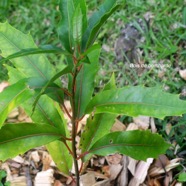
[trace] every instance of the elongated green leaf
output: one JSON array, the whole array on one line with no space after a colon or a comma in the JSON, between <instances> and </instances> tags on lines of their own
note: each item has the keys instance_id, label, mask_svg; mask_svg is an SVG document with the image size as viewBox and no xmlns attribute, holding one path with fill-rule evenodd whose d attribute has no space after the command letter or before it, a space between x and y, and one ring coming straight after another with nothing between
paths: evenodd
<instances>
[{"instance_id":1,"label":"elongated green leaf","mask_svg":"<svg viewBox=\"0 0 186 186\"><path fill-rule=\"evenodd\" d=\"M83 116L85 109L92 96L94 89L94 80L97 73L99 69L99 62L100 48L92 51L92 52L88 54L88 59L89 57L90 64L83 64L80 72L77 77L76 86L76 100L75 98L76 104L76 110L78 117L79 117Z\"/></svg>"},{"instance_id":2,"label":"elongated green leaf","mask_svg":"<svg viewBox=\"0 0 186 186\"><path fill-rule=\"evenodd\" d=\"M15 84L8 87L1 93L0 94L0 127L2 126L7 117L11 110L12 110L19 105L30 98L31 98L34 93L33 90L32 90L26 85L26 81L24 80L22 80Z\"/></svg>"},{"instance_id":3,"label":"elongated green leaf","mask_svg":"<svg viewBox=\"0 0 186 186\"><path fill-rule=\"evenodd\" d=\"M42 94L46 93L46 94L50 92L51 94L49 96L56 101L60 103L62 103L64 99L63 100L64 95L63 97L63 92L60 87L59 87L56 85L52 83L63 75L71 72L71 70L69 66L66 66L66 67L56 74L46 83L45 84L42 88L40 92L37 97L36 97L34 102L33 105L33 110L35 110L36 105L38 101Z\"/></svg>"},{"instance_id":4,"label":"elongated green leaf","mask_svg":"<svg viewBox=\"0 0 186 186\"><path fill-rule=\"evenodd\" d=\"M94 143L105 135L109 133L112 126L113 126L116 116L117 115L111 114L96 114L93 118L90 116L87 121L84 131L82 134L80 144L80 146L82 150L82 152L86 152L87 150L91 148L91 147Z\"/></svg>"},{"instance_id":5,"label":"elongated green leaf","mask_svg":"<svg viewBox=\"0 0 186 186\"><path fill-rule=\"evenodd\" d=\"M67 176L69 176L70 172L72 168L73 162L72 155L70 155L68 149L67 151L67 147L64 144L64 143L58 140L56 141L55 141L47 145L46 144L47 149L50 153L56 165L61 172Z\"/></svg>"},{"instance_id":6,"label":"elongated green leaf","mask_svg":"<svg viewBox=\"0 0 186 186\"><path fill-rule=\"evenodd\" d=\"M115 74L113 73L109 81L104 87L103 91L108 90L114 89L118 87L116 87Z\"/></svg>"},{"instance_id":7,"label":"elongated green leaf","mask_svg":"<svg viewBox=\"0 0 186 186\"><path fill-rule=\"evenodd\" d=\"M94 97L87 106L86 113L90 113L94 110L95 113L111 113L122 114L130 116L134 116L143 115L150 116L162 119L166 116L178 116L182 114L186 113L186 101L180 100L178 95L173 95L162 91L158 88L147 88L139 86L134 87L128 87L117 89L104 91Z\"/></svg>"},{"instance_id":8,"label":"elongated green leaf","mask_svg":"<svg viewBox=\"0 0 186 186\"><path fill-rule=\"evenodd\" d=\"M80 146L82 150L82 152L86 152L94 143L105 135L109 133L114 123L115 119L117 115L113 114L106 114L102 113L100 114L96 114L93 116L89 116L89 119L88 117L87 122L84 130L81 137ZM113 74L110 80L106 85L104 88L104 90L108 90L116 87L115 82L114 76Z\"/></svg>"},{"instance_id":9,"label":"elongated green leaf","mask_svg":"<svg viewBox=\"0 0 186 186\"><path fill-rule=\"evenodd\" d=\"M138 160L145 160L148 158L157 158L158 155L165 153L165 152L170 145L164 142L163 138L159 135L157 134L153 134L148 131L141 131L136 130L136 131L119 132L115 132L108 134L96 142L90 149L88 153L85 157L85 159L91 158L89 157L94 154L103 156L115 153L121 153L131 157Z\"/></svg>"},{"instance_id":10,"label":"elongated green leaf","mask_svg":"<svg viewBox=\"0 0 186 186\"><path fill-rule=\"evenodd\" d=\"M9 158L13 158L15 156L19 154L21 154L34 147L38 147L39 146L44 145L53 141L59 139L63 137L59 130L49 125L32 124L28 123L23 123L19 124L7 124L1 128L0 133L0 160L4 161Z\"/></svg>"},{"instance_id":11,"label":"elongated green leaf","mask_svg":"<svg viewBox=\"0 0 186 186\"><path fill-rule=\"evenodd\" d=\"M74 6L73 0L60 0L59 9L60 7L61 16L61 20L58 27L58 34L62 45L68 52L72 53L73 42L72 29L73 18L74 10L75 9Z\"/></svg>"},{"instance_id":12,"label":"elongated green leaf","mask_svg":"<svg viewBox=\"0 0 186 186\"><path fill-rule=\"evenodd\" d=\"M56 47L51 48L51 47L49 48L29 48L20 50L20 51L8 56L8 57L5 58L1 60L1 62L5 62L4 61L20 57L31 55L37 54L50 53L58 53L67 55L71 55L61 49Z\"/></svg>"},{"instance_id":13,"label":"elongated green leaf","mask_svg":"<svg viewBox=\"0 0 186 186\"><path fill-rule=\"evenodd\" d=\"M83 16L81 10L80 5L78 5L75 10L73 17L73 38L75 42L75 43L79 44L81 43L82 35L82 30L83 22L82 24L83 20L82 21Z\"/></svg>"},{"instance_id":14,"label":"elongated green leaf","mask_svg":"<svg viewBox=\"0 0 186 186\"><path fill-rule=\"evenodd\" d=\"M87 10L86 1L84 0L74 0L74 5L75 7L80 6L82 14L82 33L84 33L84 32L87 27Z\"/></svg>"},{"instance_id":15,"label":"elongated green leaf","mask_svg":"<svg viewBox=\"0 0 186 186\"><path fill-rule=\"evenodd\" d=\"M100 29L105 22L110 16L110 15L118 9L120 5L119 4L118 5L116 0L105 0L104 2L99 8L90 18L88 22L88 26L85 32L83 37L82 48L84 50L89 48L94 42L100 30Z\"/></svg>"},{"instance_id":16,"label":"elongated green leaf","mask_svg":"<svg viewBox=\"0 0 186 186\"><path fill-rule=\"evenodd\" d=\"M11 26L6 22L7 23L0 23L0 40L1 46L0 44L1 55L5 58L14 53L18 52L23 49L30 48L37 48L32 38L28 33L28 35L24 34ZM24 74L26 74L26 77L40 77L44 79L51 79L52 76L56 74L54 68L47 59L44 55L31 55L27 56L24 56L19 58L11 59L12 64L17 68L17 70Z\"/></svg>"},{"instance_id":17,"label":"elongated green leaf","mask_svg":"<svg viewBox=\"0 0 186 186\"><path fill-rule=\"evenodd\" d=\"M65 132L64 123L62 118L58 111L57 107L59 107L57 103L53 102L48 96L44 95L43 95L38 102L36 107L34 113L32 113L32 106L33 100L31 99L24 104L23 103L23 107L28 115L32 117L31 118L35 123L48 124L53 126L59 129L63 135L64 136L66 136Z\"/></svg>"}]
</instances>

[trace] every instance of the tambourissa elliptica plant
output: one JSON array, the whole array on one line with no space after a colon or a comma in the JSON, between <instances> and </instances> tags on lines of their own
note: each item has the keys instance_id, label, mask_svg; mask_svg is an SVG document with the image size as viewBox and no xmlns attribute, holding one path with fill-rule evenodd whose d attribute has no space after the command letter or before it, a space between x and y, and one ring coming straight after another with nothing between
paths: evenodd
<instances>
[{"instance_id":1,"label":"tambourissa elliptica plant","mask_svg":"<svg viewBox=\"0 0 186 186\"><path fill-rule=\"evenodd\" d=\"M67 176L73 176L71 172L72 166L74 163L76 185L80 186L80 178L81 169L78 164L78 160L82 159L82 164L90 159L93 154L104 156L109 154L118 153L127 155L139 160L145 160L150 157L156 158L160 154L164 153L169 146L160 135L151 133L150 131L132 131L110 132L115 120L118 115L136 116L141 115L150 116L162 119L166 116L178 116L186 112L186 102L179 99L179 95L173 95L162 91L158 88L148 88L141 86L129 86L122 88L116 88L114 75L101 91L94 96L94 81L99 68L100 44L94 44L101 28L106 21L119 7L124 7L122 1L118 2L115 0L105 0L101 6L88 18L87 15L87 6L85 0L60 0L59 5L61 16L61 20L57 27L59 37L62 47L57 47L49 45L38 47L34 42L30 34L24 34L7 23L0 23L0 49L4 64L8 59L12 64L12 66L5 65L8 70L9 80L10 86L3 91L0 95L0 160L4 161L37 146L45 145L60 171ZM33 123L22 123L10 124L6 123L6 119L11 110L20 105L32 119ZM60 71L50 64L44 53L57 53L65 56L65 61L60 62ZM86 125L81 135L80 146L76 148L76 140L78 124L89 113ZM64 112L70 118L72 125L72 129L71 134L67 129L67 123L64 117ZM68 86L65 88L60 80L61 76L68 76ZM72 114L68 113L64 99L70 100L72 110ZM81 150L81 154L77 154L77 148Z\"/></svg>"}]
</instances>

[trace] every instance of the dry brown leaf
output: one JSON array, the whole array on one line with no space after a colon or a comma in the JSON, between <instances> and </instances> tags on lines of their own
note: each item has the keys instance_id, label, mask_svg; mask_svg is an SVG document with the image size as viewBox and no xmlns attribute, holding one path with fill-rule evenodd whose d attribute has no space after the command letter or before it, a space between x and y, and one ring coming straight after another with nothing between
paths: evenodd
<instances>
[{"instance_id":1,"label":"dry brown leaf","mask_svg":"<svg viewBox=\"0 0 186 186\"><path fill-rule=\"evenodd\" d=\"M117 164L113 164L111 165L110 166L110 172L109 170L110 174L110 180L115 180L118 176L122 169L122 166L119 164L115 165Z\"/></svg>"},{"instance_id":2,"label":"dry brown leaf","mask_svg":"<svg viewBox=\"0 0 186 186\"><path fill-rule=\"evenodd\" d=\"M53 178L54 170L52 169L48 169L47 171L43 171L38 173L37 174L35 178L35 184L33 185L38 186L42 186L40 185L44 186L42 185L49 186L53 186L54 182L54 176Z\"/></svg>"},{"instance_id":3,"label":"dry brown leaf","mask_svg":"<svg viewBox=\"0 0 186 186\"><path fill-rule=\"evenodd\" d=\"M91 186L96 183L95 174L94 172L88 172L88 173L81 176L80 177L80 185L83 186Z\"/></svg>"},{"instance_id":4,"label":"dry brown leaf","mask_svg":"<svg viewBox=\"0 0 186 186\"><path fill-rule=\"evenodd\" d=\"M17 117L19 115L19 111L18 108L13 109L10 113L9 112L8 119L12 119Z\"/></svg>"},{"instance_id":5,"label":"dry brown leaf","mask_svg":"<svg viewBox=\"0 0 186 186\"><path fill-rule=\"evenodd\" d=\"M170 162L166 155L161 155L157 158L159 159L156 159L155 163L154 163L156 167L161 168L165 168L167 164L168 165Z\"/></svg>"},{"instance_id":6,"label":"dry brown leaf","mask_svg":"<svg viewBox=\"0 0 186 186\"><path fill-rule=\"evenodd\" d=\"M19 121L23 121L28 117L24 110L20 107L17 109L19 110L19 114L18 119Z\"/></svg>"},{"instance_id":7,"label":"dry brown leaf","mask_svg":"<svg viewBox=\"0 0 186 186\"><path fill-rule=\"evenodd\" d=\"M165 173L165 171L168 172L181 164L180 163L181 158L176 158L172 160L170 160L169 164L165 166L165 168L156 167L153 165L149 170L149 176L154 177L155 177L161 174Z\"/></svg>"},{"instance_id":8,"label":"dry brown leaf","mask_svg":"<svg viewBox=\"0 0 186 186\"><path fill-rule=\"evenodd\" d=\"M182 79L186 80L186 69L182 70L180 70L179 73Z\"/></svg>"},{"instance_id":9,"label":"dry brown leaf","mask_svg":"<svg viewBox=\"0 0 186 186\"><path fill-rule=\"evenodd\" d=\"M42 170L45 171L49 169L50 169L50 168L52 161L51 155L49 155L49 153L45 151L43 151L42 159L43 165L43 166Z\"/></svg>"},{"instance_id":10,"label":"dry brown leaf","mask_svg":"<svg viewBox=\"0 0 186 186\"><path fill-rule=\"evenodd\" d=\"M108 180L105 180L98 182L91 186L110 186L110 180L106 179Z\"/></svg>"},{"instance_id":11,"label":"dry brown leaf","mask_svg":"<svg viewBox=\"0 0 186 186\"><path fill-rule=\"evenodd\" d=\"M118 131L122 131L126 130L126 126L121 122L117 119L116 120L111 130L113 132Z\"/></svg>"},{"instance_id":12,"label":"dry brown leaf","mask_svg":"<svg viewBox=\"0 0 186 186\"><path fill-rule=\"evenodd\" d=\"M136 170L136 166L138 162L138 160L136 160L130 157L128 157L129 160L128 169L131 173L134 177L134 175Z\"/></svg>"},{"instance_id":13,"label":"dry brown leaf","mask_svg":"<svg viewBox=\"0 0 186 186\"><path fill-rule=\"evenodd\" d=\"M64 186L59 180L55 180L54 185L55 186Z\"/></svg>"},{"instance_id":14,"label":"dry brown leaf","mask_svg":"<svg viewBox=\"0 0 186 186\"><path fill-rule=\"evenodd\" d=\"M152 133L156 133L157 131L157 129L155 123L154 118L151 117L150 120L150 125Z\"/></svg>"},{"instance_id":15,"label":"dry brown leaf","mask_svg":"<svg viewBox=\"0 0 186 186\"><path fill-rule=\"evenodd\" d=\"M138 125L134 123L130 123L127 128L126 131L137 130L139 129Z\"/></svg>"},{"instance_id":16,"label":"dry brown leaf","mask_svg":"<svg viewBox=\"0 0 186 186\"><path fill-rule=\"evenodd\" d=\"M13 158L14 161L18 163L22 164L26 161L20 156L15 156L17 157Z\"/></svg>"},{"instance_id":17,"label":"dry brown leaf","mask_svg":"<svg viewBox=\"0 0 186 186\"><path fill-rule=\"evenodd\" d=\"M136 168L136 170L133 178L130 180L129 185L130 186L138 186L143 183L146 177L147 177L147 173L149 168L153 161L153 158L148 158L146 162L142 161L139 162Z\"/></svg>"},{"instance_id":18,"label":"dry brown leaf","mask_svg":"<svg viewBox=\"0 0 186 186\"><path fill-rule=\"evenodd\" d=\"M109 178L110 176L110 166L108 165L104 165L106 166L102 166L101 169L105 176Z\"/></svg>"},{"instance_id":19,"label":"dry brown leaf","mask_svg":"<svg viewBox=\"0 0 186 186\"><path fill-rule=\"evenodd\" d=\"M139 117L134 117L133 119L134 123L136 123L139 127L139 129L146 130L149 128L150 122L150 117L146 116L137 116Z\"/></svg>"},{"instance_id":20,"label":"dry brown leaf","mask_svg":"<svg viewBox=\"0 0 186 186\"><path fill-rule=\"evenodd\" d=\"M115 164L120 164L123 156L119 154L116 154L112 155L106 156L107 163L110 165L113 164L117 165Z\"/></svg>"},{"instance_id":21,"label":"dry brown leaf","mask_svg":"<svg viewBox=\"0 0 186 186\"><path fill-rule=\"evenodd\" d=\"M38 151L35 151L31 152L29 159L35 161L33 162L38 163L41 159L40 155L39 155Z\"/></svg>"},{"instance_id":22,"label":"dry brown leaf","mask_svg":"<svg viewBox=\"0 0 186 186\"><path fill-rule=\"evenodd\" d=\"M20 177L15 177L11 182L10 180L11 186L27 186L26 177L24 176L18 176Z\"/></svg>"},{"instance_id":23,"label":"dry brown leaf","mask_svg":"<svg viewBox=\"0 0 186 186\"><path fill-rule=\"evenodd\" d=\"M127 170L128 162L128 157L127 156L123 156L121 164L122 164L123 168L119 176L118 175L117 184L119 186L128 186L128 168Z\"/></svg>"}]
</instances>

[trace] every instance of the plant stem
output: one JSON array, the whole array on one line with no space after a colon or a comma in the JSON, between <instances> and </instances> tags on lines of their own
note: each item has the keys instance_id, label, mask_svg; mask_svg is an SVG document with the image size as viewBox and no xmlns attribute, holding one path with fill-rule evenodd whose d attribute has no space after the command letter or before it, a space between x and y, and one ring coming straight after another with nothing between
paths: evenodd
<instances>
[{"instance_id":1,"label":"plant stem","mask_svg":"<svg viewBox=\"0 0 186 186\"><path fill-rule=\"evenodd\" d=\"M76 107L75 102L75 93L76 82L77 70L75 67L75 71L73 76L72 93L72 120L71 118L72 126L72 147L73 157L75 170L76 180L76 185L78 186L80 185L79 180L80 182L79 170L77 157L76 146L76 129L77 119L77 115L75 107Z\"/></svg>"}]
</instances>

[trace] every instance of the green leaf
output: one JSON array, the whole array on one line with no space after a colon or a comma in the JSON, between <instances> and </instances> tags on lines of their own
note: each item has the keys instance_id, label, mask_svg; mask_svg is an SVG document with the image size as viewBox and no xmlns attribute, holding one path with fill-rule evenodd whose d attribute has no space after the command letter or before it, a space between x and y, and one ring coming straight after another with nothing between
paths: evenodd
<instances>
[{"instance_id":1,"label":"green leaf","mask_svg":"<svg viewBox=\"0 0 186 186\"><path fill-rule=\"evenodd\" d=\"M115 75L114 73L113 73L109 81L104 87L103 91L117 88L116 86Z\"/></svg>"},{"instance_id":2,"label":"green leaf","mask_svg":"<svg viewBox=\"0 0 186 186\"><path fill-rule=\"evenodd\" d=\"M90 113L94 110L95 113L109 113L122 114L130 116L134 116L143 115L150 116L162 119L166 116L179 116L182 114L186 113L186 101L180 100L178 95L173 95L169 93L165 93L158 88L147 88L139 86L134 87L127 87L123 88L104 91L98 94L91 100L86 109L86 113Z\"/></svg>"},{"instance_id":3,"label":"green leaf","mask_svg":"<svg viewBox=\"0 0 186 186\"><path fill-rule=\"evenodd\" d=\"M63 135L64 136L66 136L65 132L64 123L63 119L58 110L58 104L56 103L46 95L43 95L38 102L36 107L34 113L32 113L32 107L33 99L31 99L24 104L23 103L23 107L28 115L30 116L33 122L43 124L48 124L53 126L59 129Z\"/></svg>"},{"instance_id":4,"label":"green leaf","mask_svg":"<svg viewBox=\"0 0 186 186\"><path fill-rule=\"evenodd\" d=\"M109 133L114 123L116 116L117 115L111 114L96 114L93 118L90 116L87 121L85 128L82 134L80 144L82 151L82 152L86 152L87 150L91 148L91 147L94 143L105 135Z\"/></svg>"},{"instance_id":5,"label":"green leaf","mask_svg":"<svg viewBox=\"0 0 186 186\"><path fill-rule=\"evenodd\" d=\"M84 33L85 29L86 31L87 25L87 10L86 1L84 0L74 0L74 5L75 7L80 6L82 14L82 33Z\"/></svg>"},{"instance_id":6,"label":"green leaf","mask_svg":"<svg viewBox=\"0 0 186 186\"><path fill-rule=\"evenodd\" d=\"M67 176L69 176L71 169L72 169L73 161L72 155L70 155L68 150L67 149L67 148L64 143L58 140L56 141L55 141L47 145L46 144L47 149L51 155L56 165L61 172Z\"/></svg>"},{"instance_id":7,"label":"green leaf","mask_svg":"<svg viewBox=\"0 0 186 186\"><path fill-rule=\"evenodd\" d=\"M87 122L81 137L80 145L82 150L82 152L86 152L94 143L105 135L109 133L114 123L115 119L117 115L113 114L96 114L93 116L89 116L89 119L88 117ZM116 87L115 82L114 76L113 74L110 80L106 85L104 88L104 90L108 90Z\"/></svg>"},{"instance_id":8,"label":"green leaf","mask_svg":"<svg viewBox=\"0 0 186 186\"><path fill-rule=\"evenodd\" d=\"M0 44L1 55L5 58L23 49L30 48L37 48L32 38L29 34L24 34L11 26L6 22L7 23L0 23L0 40L1 46ZM55 70L53 66L47 59L44 55L28 55L30 56L25 56L13 59L11 59L11 61L18 71L27 76L25 77L40 77L47 80L52 78L51 77L55 74Z\"/></svg>"},{"instance_id":9,"label":"green leaf","mask_svg":"<svg viewBox=\"0 0 186 186\"><path fill-rule=\"evenodd\" d=\"M186 25L186 7L184 7L183 10L183 17L182 15L183 19L183 24Z\"/></svg>"},{"instance_id":10,"label":"green leaf","mask_svg":"<svg viewBox=\"0 0 186 186\"><path fill-rule=\"evenodd\" d=\"M70 54L64 51L60 48L56 47L43 47L45 48L39 47L41 48L29 48L20 50L20 51L10 55L7 57L1 60L1 62L5 62L4 61L16 58L25 56L38 54L49 53L58 53L67 55L71 55Z\"/></svg>"},{"instance_id":11,"label":"green leaf","mask_svg":"<svg viewBox=\"0 0 186 186\"><path fill-rule=\"evenodd\" d=\"M11 110L18 106L33 96L34 92L26 85L26 81L25 80L21 80L15 84L8 87L2 92L0 94L0 127L2 126L7 117Z\"/></svg>"},{"instance_id":12,"label":"green leaf","mask_svg":"<svg viewBox=\"0 0 186 186\"><path fill-rule=\"evenodd\" d=\"M73 41L72 26L73 20L74 8L75 10L73 0L60 0L59 7L61 13L61 17L62 17L58 27L58 32L59 38L63 47L69 52L72 53Z\"/></svg>"},{"instance_id":13,"label":"green leaf","mask_svg":"<svg viewBox=\"0 0 186 186\"><path fill-rule=\"evenodd\" d=\"M137 131L116 132L110 133L103 137L94 144L90 149L85 157L85 160L90 158L93 154L104 156L115 153L119 153L124 154L138 160L144 160L144 161L148 158L157 158L159 154L164 154L167 149L170 145L164 142L163 138L159 135L157 134L153 134L148 131L141 131L135 130Z\"/></svg>"},{"instance_id":14,"label":"green leaf","mask_svg":"<svg viewBox=\"0 0 186 186\"><path fill-rule=\"evenodd\" d=\"M73 38L75 42L75 43L79 44L81 43L82 35L82 27L83 25L82 20L83 16L81 10L80 5L78 5L75 10L73 17Z\"/></svg>"},{"instance_id":15,"label":"green leaf","mask_svg":"<svg viewBox=\"0 0 186 186\"><path fill-rule=\"evenodd\" d=\"M35 99L35 100L33 104L33 110L35 110L35 107L38 101L42 94L49 92L52 93L49 96L56 101L60 103L64 102L63 101L63 92L60 87L56 86L58 85L53 84L54 81L58 79L63 75L71 72L71 70L69 66L65 66L61 71L56 74L47 82L45 84L42 88L40 92ZM37 81L38 83L38 80ZM50 90L52 91L49 91Z\"/></svg>"},{"instance_id":16,"label":"green leaf","mask_svg":"<svg viewBox=\"0 0 186 186\"><path fill-rule=\"evenodd\" d=\"M6 173L4 170L0 170L0 181L4 178L5 178L7 174Z\"/></svg>"},{"instance_id":17,"label":"green leaf","mask_svg":"<svg viewBox=\"0 0 186 186\"><path fill-rule=\"evenodd\" d=\"M98 9L90 18L88 22L88 26L83 36L82 47L83 50L88 49L94 42L102 26L111 15L111 14L117 10L120 6L117 2L116 0L105 0L104 2Z\"/></svg>"},{"instance_id":18,"label":"green leaf","mask_svg":"<svg viewBox=\"0 0 186 186\"><path fill-rule=\"evenodd\" d=\"M7 124L1 128L0 133L0 147L1 151L0 156L0 160L4 161L9 158L13 158L15 156L19 154L21 154L34 147L36 147L47 144L55 140L59 139L63 137L59 130L49 125L45 125L26 123L23 123L19 124Z\"/></svg>"},{"instance_id":19,"label":"green leaf","mask_svg":"<svg viewBox=\"0 0 186 186\"><path fill-rule=\"evenodd\" d=\"M178 177L178 181L181 182L186 182L186 173L184 172L185 173L180 173Z\"/></svg>"},{"instance_id":20,"label":"green leaf","mask_svg":"<svg viewBox=\"0 0 186 186\"><path fill-rule=\"evenodd\" d=\"M86 107L92 96L94 89L94 80L97 73L99 69L99 63L100 47L98 50L97 48L87 55L89 59L90 63L90 64L83 63L82 66L81 70L77 77L76 84L76 95L75 99L76 103L76 108L77 116L80 117L84 115L84 112Z\"/></svg>"}]
</instances>

